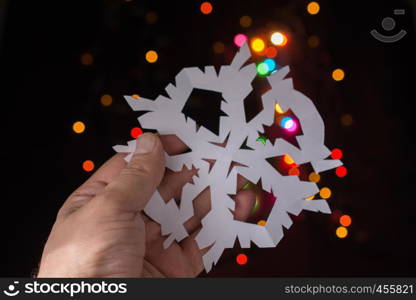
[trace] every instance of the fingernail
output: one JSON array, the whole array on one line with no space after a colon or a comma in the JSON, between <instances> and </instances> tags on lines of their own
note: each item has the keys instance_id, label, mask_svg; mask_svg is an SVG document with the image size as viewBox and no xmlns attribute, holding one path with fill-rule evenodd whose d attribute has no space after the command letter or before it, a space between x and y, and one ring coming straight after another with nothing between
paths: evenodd
<instances>
[{"instance_id":1,"label":"fingernail","mask_svg":"<svg viewBox=\"0 0 416 300\"><path fill-rule=\"evenodd\" d=\"M144 134L138 137L136 144L136 148L135 153L141 154L148 153L152 152L154 149L156 145L157 138L155 135L151 134Z\"/></svg>"}]
</instances>

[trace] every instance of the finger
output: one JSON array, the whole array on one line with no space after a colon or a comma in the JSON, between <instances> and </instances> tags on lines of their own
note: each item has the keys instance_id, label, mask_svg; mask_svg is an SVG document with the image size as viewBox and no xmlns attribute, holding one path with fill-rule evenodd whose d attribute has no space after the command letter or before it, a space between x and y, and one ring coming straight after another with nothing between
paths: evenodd
<instances>
[{"instance_id":1,"label":"finger","mask_svg":"<svg viewBox=\"0 0 416 300\"><path fill-rule=\"evenodd\" d=\"M182 153L188 149L189 149L186 144L181 141L176 135L162 135L161 134L160 139L165 150L169 155L173 155Z\"/></svg>"},{"instance_id":2,"label":"finger","mask_svg":"<svg viewBox=\"0 0 416 300\"><path fill-rule=\"evenodd\" d=\"M202 271L204 268L202 256L211 248L209 247L202 249L200 249L195 239L201 229L201 227L197 228L192 234L182 241L181 240L180 245L184 254L184 255L189 261L192 267L194 274L194 276L198 276Z\"/></svg>"},{"instance_id":3,"label":"finger","mask_svg":"<svg viewBox=\"0 0 416 300\"><path fill-rule=\"evenodd\" d=\"M161 141L156 135L150 133L146 133L137 138L136 148L135 152L130 161L127 165L114 180L107 185L103 192L94 199L98 199L110 207L130 212L136 212L142 210L149 200L162 180L165 166L164 162L164 158Z\"/></svg>"},{"instance_id":4,"label":"finger","mask_svg":"<svg viewBox=\"0 0 416 300\"><path fill-rule=\"evenodd\" d=\"M256 196L254 191L252 190L246 189L248 190L243 190L237 193L235 197L235 202L234 219L240 221L246 221L249 216L255 203Z\"/></svg>"},{"instance_id":5,"label":"finger","mask_svg":"<svg viewBox=\"0 0 416 300\"><path fill-rule=\"evenodd\" d=\"M165 201L169 201L173 198L180 199L183 186L187 183L192 183L192 177L198 174L196 169L188 169L185 167L179 172L175 172L168 170L166 171L158 190L160 194Z\"/></svg>"}]
</instances>

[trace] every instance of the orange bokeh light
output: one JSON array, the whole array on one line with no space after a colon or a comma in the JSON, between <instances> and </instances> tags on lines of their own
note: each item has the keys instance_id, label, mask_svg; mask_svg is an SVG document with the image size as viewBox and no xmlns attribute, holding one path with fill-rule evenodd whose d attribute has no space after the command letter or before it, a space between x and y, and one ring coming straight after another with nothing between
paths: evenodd
<instances>
[{"instance_id":1,"label":"orange bokeh light","mask_svg":"<svg viewBox=\"0 0 416 300\"><path fill-rule=\"evenodd\" d=\"M203 2L200 7L200 11L204 14L207 15L211 13L213 9L213 7L211 3L209 2Z\"/></svg>"},{"instance_id":2,"label":"orange bokeh light","mask_svg":"<svg viewBox=\"0 0 416 300\"><path fill-rule=\"evenodd\" d=\"M91 172L94 168L94 162L90 160L87 160L83 162L82 167L86 172Z\"/></svg>"},{"instance_id":3,"label":"orange bokeh light","mask_svg":"<svg viewBox=\"0 0 416 300\"><path fill-rule=\"evenodd\" d=\"M339 220L340 224L345 227L347 227L351 225L352 221L351 217L348 215L342 215Z\"/></svg>"}]
</instances>

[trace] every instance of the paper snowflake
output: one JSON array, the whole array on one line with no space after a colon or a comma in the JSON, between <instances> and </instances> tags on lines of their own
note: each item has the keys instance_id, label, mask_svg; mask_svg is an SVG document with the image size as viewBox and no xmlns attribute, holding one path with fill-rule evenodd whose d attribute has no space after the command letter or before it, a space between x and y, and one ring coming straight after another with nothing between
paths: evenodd
<instances>
[{"instance_id":1,"label":"paper snowflake","mask_svg":"<svg viewBox=\"0 0 416 300\"><path fill-rule=\"evenodd\" d=\"M202 249L210 246L209 250L203 257L204 266L208 273L217 262L225 248L233 247L237 237L242 248L249 248L252 241L259 247L275 247L283 237L283 227L290 228L292 221L288 214L298 215L303 209L317 212L330 213L330 208L324 199L304 200L320 191L314 182L301 181L298 176L287 176L276 170L266 159L287 154L299 165L309 163L317 173L343 165L339 160L326 159L331 153L324 144L324 125L321 117L311 100L293 88L292 80L284 77L290 72L287 66L267 77L271 89L261 96L263 110L247 123L243 101L252 90L252 81L258 75L255 64L244 65L251 56L248 46L244 43L230 65L222 66L218 75L213 66L206 66L204 71L196 67L183 69L175 78L175 85L170 84L165 88L169 98L159 95L156 100L125 98L133 110L147 112L138 119L143 128L156 130L161 134L174 134L188 146L191 151L183 154L170 156L166 154L167 168L176 172L182 170L183 166L198 168L198 176L193 177L193 184L186 184L183 189L179 206L172 200L165 202L157 191L145 208L145 213L161 225L161 234L167 236L163 246L167 249L174 240L179 242L189 235L183 224L194 215L193 200L204 190L209 187L211 198L211 210L202 220L202 229L196 237L197 245ZM229 196L236 194L237 174L254 183L261 182L261 189L272 194L277 198L264 226L235 220L232 212L235 208L235 201ZM194 88L217 92L222 94L221 110L227 115L220 117L218 136L203 126L197 126L198 121L184 115L182 111ZM259 134L264 132L264 126L271 126L275 121L275 106L277 102L284 111L290 109L296 117L302 130L302 134L295 137L297 146L283 138L276 138L273 143L269 140L258 142ZM118 152L128 152L127 161L130 159L135 148L135 140L131 140L127 146L118 145L113 148ZM211 169L206 159L216 161ZM239 164L229 171L233 161ZM224 147L215 144L227 142ZM244 143L247 147L241 147Z\"/></svg>"}]
</instances>

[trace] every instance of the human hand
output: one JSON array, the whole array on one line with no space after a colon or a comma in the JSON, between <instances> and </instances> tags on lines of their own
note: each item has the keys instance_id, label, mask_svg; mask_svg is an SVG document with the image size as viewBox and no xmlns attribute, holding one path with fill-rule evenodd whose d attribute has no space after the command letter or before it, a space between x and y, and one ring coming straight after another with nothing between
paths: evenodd
<instances>
[{"instance_id":1,"label":"human hand","mask_svg":"<svg viewBox=\"0 0 416 300\"><path fill-rule=\"evenodd\" d=\"M199 249L195 237L200 229L200 221L210 209L210 199L209 190L203 191L194 201L195 215L184 224L190 236L178 243L174 242L169 248L163 249L162 245L166 237L161 236L159 224L146 217L142 211L157 188L164 200L180 198L181 190L184 184L191 182L192 176L197 175L197 169L189 170L185 168L180 172L165 171L163 150L170 154L176 154L186 151L186 146L174 136L158 136L147 132L138 138L136 151L128 165L124 160L124 154L117 154L109 160L69 197L59 211L56 220L44 249L39 269L38 277L195 277L203 270L202 255L209 249ZM255 200L254 192L250 190L241 190L234 197L236 202L235 219L244 221L248 216ZM247 182L238 177L237 186L239 190Z\"/></svg>"}]
</instances>

